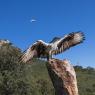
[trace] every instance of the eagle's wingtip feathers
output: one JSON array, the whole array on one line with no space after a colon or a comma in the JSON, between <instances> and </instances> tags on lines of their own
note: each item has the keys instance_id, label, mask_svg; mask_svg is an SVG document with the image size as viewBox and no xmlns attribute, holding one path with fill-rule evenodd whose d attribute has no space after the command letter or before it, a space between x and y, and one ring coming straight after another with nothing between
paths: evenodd
<instances>
[{"instance_id":1,"label":"eagle's wingtip feathers","mask_svg":"<svg viewBox=\"0 0 95 95\"><path fill-rule=\"evenodd\" d=\"M74 40L80 43L81 43L85 40L85 36L83 32L79 31L77 32L75 32L74 35Z\"/></svg>"}]
</instances>

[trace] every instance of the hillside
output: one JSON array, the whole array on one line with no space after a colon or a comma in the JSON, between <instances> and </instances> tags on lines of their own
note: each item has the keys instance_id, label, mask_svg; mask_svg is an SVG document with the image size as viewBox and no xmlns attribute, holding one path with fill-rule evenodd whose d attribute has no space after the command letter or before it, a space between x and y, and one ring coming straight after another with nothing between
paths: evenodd
<instances>
[{"instance_id":1,"label":"hillside","mask_svg":"<svg viewBox=\"0 0 95 95\"><path fill-rule=\"evenodd\" d=\"M6 44L0 47L0 95L54 95L54 89L53 87L46 68L46 62L38 59L32 59L30 63L25 64L23 63L19 63L18 57L19 58L22 54L22 53L20 49L16 47L11 45L12 44ZM80 95L95 95L95 71L94 69L90 67L86 68L80 67L82 66L75 66L75 68L77 76L79 91Z\"/></svg>"}]
</instances>

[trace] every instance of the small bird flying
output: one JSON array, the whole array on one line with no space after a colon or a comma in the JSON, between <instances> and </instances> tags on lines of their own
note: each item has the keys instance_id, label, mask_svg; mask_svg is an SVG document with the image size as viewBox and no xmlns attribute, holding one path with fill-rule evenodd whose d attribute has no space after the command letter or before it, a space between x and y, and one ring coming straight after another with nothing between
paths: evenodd
<instances>
[{"instance_id":1,"label":"small bird flying","mask_svg":"<svg viewBox=\"0 0 95 95\"><path fill-rule=\"evenodd\" d=\"M22 62L26 62L30 60L30 59L34 57L39 58L47 58L48 61L51 57L52 59L52 55L56 55L61 53L67 50L72 47L81 43L82 43L85 38L83 32L73 32L69 34L64 36L65 37L59 38L60 37L56 37L49 43L45 43L44 41L40 40L36 41L33 45L29 46L30 47L26 50L25 51L22 56L21 59Z\"/></svg>"}]
</instances>

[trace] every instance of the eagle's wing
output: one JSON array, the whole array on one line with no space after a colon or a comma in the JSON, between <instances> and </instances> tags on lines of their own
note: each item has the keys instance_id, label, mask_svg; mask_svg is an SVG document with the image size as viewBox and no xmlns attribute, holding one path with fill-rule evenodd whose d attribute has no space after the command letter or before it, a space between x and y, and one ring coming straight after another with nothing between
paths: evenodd
<instances>
[{"instance_id":1,"label":"eagle's wing","mask_svg":"<svg viewBox=\"0 0 95 95\"><path fill-rule=\"evenodd\" d=\"M43 48L44 50L46 46L42 43L41 42L37 42L32 45L26 50L24 52L20 59L20 62L26 62L30 60L31 58L36 57L40 57L42 55L40 54L44 52Z\"/></svg>"},{"instance_id":2,"label":"eagle's wing","mask_svg":"<svg viewBox=\"0 0 95 95\"><path fill-rule=\"evenodd\" d=\"M57 37L54 37L52 41L50 41L50 43L54 43L62 38Z\"/></svg>"},{"instance_id":3,"label":"eagle's wing","mask_svg":"<svg viewBox=\"0 0 95 95\"><path fill-rule=\"evenodd\" d=\"M50 52L55 55L63 52L71 47L72 47L83 42L84 38L84 34L81 32L74 32L69 34L65 36L63 36L65 37L58 40L54 43L52 43L52 47L55 46L56 46L56 49L54 49Z\"/></svg>"}]
</instances>

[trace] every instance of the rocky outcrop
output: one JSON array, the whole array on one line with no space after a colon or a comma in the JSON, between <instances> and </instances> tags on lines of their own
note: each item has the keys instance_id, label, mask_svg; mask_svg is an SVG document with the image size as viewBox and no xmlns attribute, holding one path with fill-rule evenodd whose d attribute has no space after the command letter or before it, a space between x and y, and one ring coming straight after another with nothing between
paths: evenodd
<instances>
[{"instance_id":1,"label":"rocky outcrop","mask_svg":"<svg viewBox=\"0 0 95 95\"><path fill-rule=\"evenodd\" d=\"M66 59L62 61L63 60L55 59L50 59L49 61L49 65L47 62L47 66L48 72L52 81L53 85L55 89L55 95L80 95L78 93L77 82L76 78L76 74L73 67L67 59L66 61Z\"/></svg>"}]
</instances>

